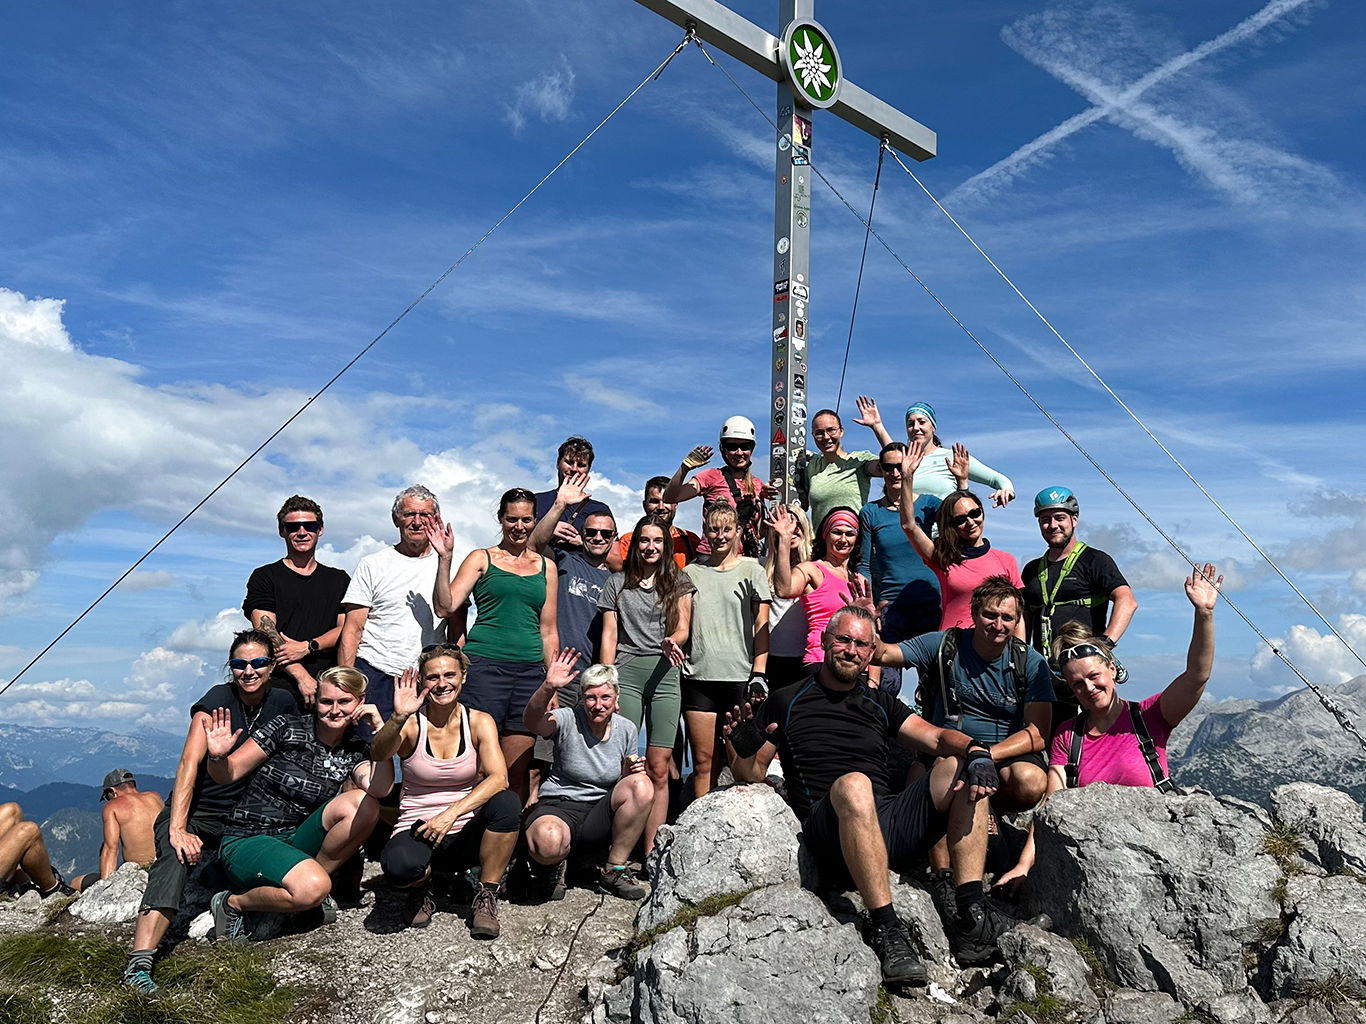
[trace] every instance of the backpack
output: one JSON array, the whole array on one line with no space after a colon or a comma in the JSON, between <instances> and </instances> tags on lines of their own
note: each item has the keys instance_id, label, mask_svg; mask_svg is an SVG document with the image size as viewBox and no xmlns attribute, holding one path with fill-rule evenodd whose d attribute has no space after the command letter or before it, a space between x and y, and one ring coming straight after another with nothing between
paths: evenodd
<instances>
[{"instance_id":1,"label":"backpack","mask_svg":"<svg viewBox=\"0 0 1366 1024\"><path fill-rule=\"evenodd\" d=\"M1180 792L1163 770L1149 730L1137 705L1126 700L1126 706L1140 750L1151 775L1154 787L1163 794ZM1068 788L1075 788L1078 783L1083 742L1086 726L1084 711L1072 720L1072 735L1068 759L1065 769L1066 784Z\"/></svg>"},{"instance_id":2,"label":"backpack","mask_svg":"<svg viewBox=\"0 0 1366 1024\"><path fill-rule=\"evenodd\" d=\"M957 723L961 717L956 674L954 666L964 630L960 627L949 627L942 635L936 661L939 689L945 711L945 720ZM1028 646L1015 636L1011 636L1008 643L1010 671L1014 685L1017 709L1023 708L1028 681L1027 657ZM932 700L925 700L924 685L926 680L922 679L921 691L918 695L922 707L932 711Z\"/></svg>"}]
</instances>

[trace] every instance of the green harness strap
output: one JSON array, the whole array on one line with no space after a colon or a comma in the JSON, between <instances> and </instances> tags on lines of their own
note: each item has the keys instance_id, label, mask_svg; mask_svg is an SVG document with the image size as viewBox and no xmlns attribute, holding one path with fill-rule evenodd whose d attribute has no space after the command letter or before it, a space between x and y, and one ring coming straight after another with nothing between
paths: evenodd
<instances>
[{"instance_id":1,"label":"green harness strap","mask_svg":"<svg viewBox=\"0 0 1366 1024\"><path fill-rule=\"evenodd\" d=\"M1043 603L1040 623L1041 645L1046 657L1051 657L1052 637L1051 616L1059 605L1074 605L1088 607L1104 606L1111 598L1106 594L1059 601L1057 597L1063 582L1071 573L1079 557L1088 546L1078 540L1062 563L1060 572L1050 593L1048 585L1048 571L1049 563L1046 557L1040 559L1039 580Z\"/></svg>"}]
</instances>

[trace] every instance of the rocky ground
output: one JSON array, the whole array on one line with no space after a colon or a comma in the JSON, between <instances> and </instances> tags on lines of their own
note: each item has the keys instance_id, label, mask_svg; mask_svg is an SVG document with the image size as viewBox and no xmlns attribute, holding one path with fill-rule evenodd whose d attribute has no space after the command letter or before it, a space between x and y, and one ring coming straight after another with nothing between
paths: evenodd
<instances>
[{"instance_id":1,"label":"rocky ground","mask_svg":"<svg viewBox=\"0 0 1366 1024\"><path fill-rule=\"evenodd\" d=\"M344 909L335 925L255 943L271 976L301 993L285 1021L314 1024L400 1024L545 1022L607 1024L786 1024L790 1021L927 1024L976 1022L1114 1024L1193 1022L1319 1024L1366 1020L1366 835L1361 806L1341 792L1305 783L1276 789L1272 815L1255 805L1202 793L1165 797L1153 791L1100 786L1060 794L1038 815L1039 864L1024 914L1046 914L1052 931L1021 924L1002 941L1002 961L986 969L958 970L928 894L910 878L894 882L895 906L914 929L932 978L929 988L889 994L881 985L876 961L856 931L862 909L856 894L821 892L790 809L765 785L726 788L694 804L661 838L652 867L656 886L644 905L626 904L573 888L563 902L531 906L503 903L503 937L489 944L470 940L462 906L448 903L423 933L400 928L401 897L371 877L360 907ZM113 880L66 908L30 896L0 906L0 933L129 935L143 874L126 865ZM176 933L201 934L204 923L186 917Z\"/></svg>"}]
</instances>

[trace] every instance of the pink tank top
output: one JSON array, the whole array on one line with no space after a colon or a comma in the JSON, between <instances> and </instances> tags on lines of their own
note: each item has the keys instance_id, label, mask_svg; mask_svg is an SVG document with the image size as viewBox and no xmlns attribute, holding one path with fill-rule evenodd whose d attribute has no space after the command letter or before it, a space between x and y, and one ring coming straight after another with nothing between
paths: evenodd
<instances>
[{"instance_id":1,"label":"pink tank top","mask_svg":"<svg viewBox=\"0 0 1366 1024\"><path fill-rule=\"evenodd\" d=\"M479 780L478 756L470 734L467 708L460 705L460 725L464 751L452 759L435 758L428 751L428 722L425 714L418 712L418 739L413 754L401 762L403 776L399 816L394 827L395 833L406 829L419 820L428 820L471 792ZM474 816L471 812L460 817L450 831L455 832Z\"/></svg>"},{"instance_id":2,"label":"pink tank top","mask_svg":"<svg viewBox=\"0 0 1366 1024\"><path fill-rule=\"evenodd\" d=\"M821 567L823 581L819 587L802 595L801 603L806 615L808 631L804 663L823 662L824 656L821 639L826 626L833 614L850 601L852 595L848 581L838 577L826 567Z\"/></svg>"}]
</instances>

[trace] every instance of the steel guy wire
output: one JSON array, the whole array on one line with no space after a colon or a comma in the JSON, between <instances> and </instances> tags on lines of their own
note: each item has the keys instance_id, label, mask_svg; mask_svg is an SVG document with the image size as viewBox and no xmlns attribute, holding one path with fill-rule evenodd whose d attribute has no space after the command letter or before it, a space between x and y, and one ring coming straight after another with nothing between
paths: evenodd
<instances>
[{"instance_id":1,"label":"steel guy wire","mask_svg":"<svg viewBox=\"0 0 1366 1024\"><path fill-rule=\"evenodd\" d=\"M30 670L124 580L155 552L186 522L231 481L273 441L306 411L419 304L442 283L586 144L647 84L658 77L695 36L690 28L686 35L667 57L634 88L576 145L520 199L402 311L275 430L183 516L31 660L0 688L0 696Z\"/></svg>"},{"instance_id":2,"label":"steel guy wire","mask_svg":"<svg viewBox=\"0 0 1366 1024\"><path fill-rule=\"evenodd\" d=\"M879 144L879 152L877 170L875 176L867 221L868 228L865 233L851 312L850 322L835 409L836 415L839 412L851 346L855 320L860 292L873 216L879 186L884 154L888 147L883 139Z\"/></svg>"},{"instance_id":3,"label":"steel guy wire","mask_svg":"<svg viewBox=\"0 0 1366 1024\"><path fill-rule=\"evenodd\" d=\"M1359 662L1366 667L1366 658L1356 651L1353 647L1277 564L1154 433L1054 326L938 200L911 169L893 152L894 159L944 215L1051 332L1081 364L1086 370L1215 507Z\"/></svg>"},{"instance_id":4,"label":"steel guy wire","mask_svg":"<svg viewBox=\"0 0 1366 1024\"><path fill-rule=\"evenodd\" d=\"M1159 524L1139 504L1033 395L1025 386L976 336L896 252L884 238L860 214L815 165L810 168L849 211L931 298L1020 391L1172 548L1185 562L1198 572L1202 569ZM1342 729L1357 739L1365 751L1366 741L1342 706L1307 677L1231 598L1220 593L1225 602L1246 623L1281 662L1312 691L1322 705L1335 719ZM776 130L774 122L749 94L723 67L707 55L708 60L723 73Z\"/></svg>"}]
</instances>

